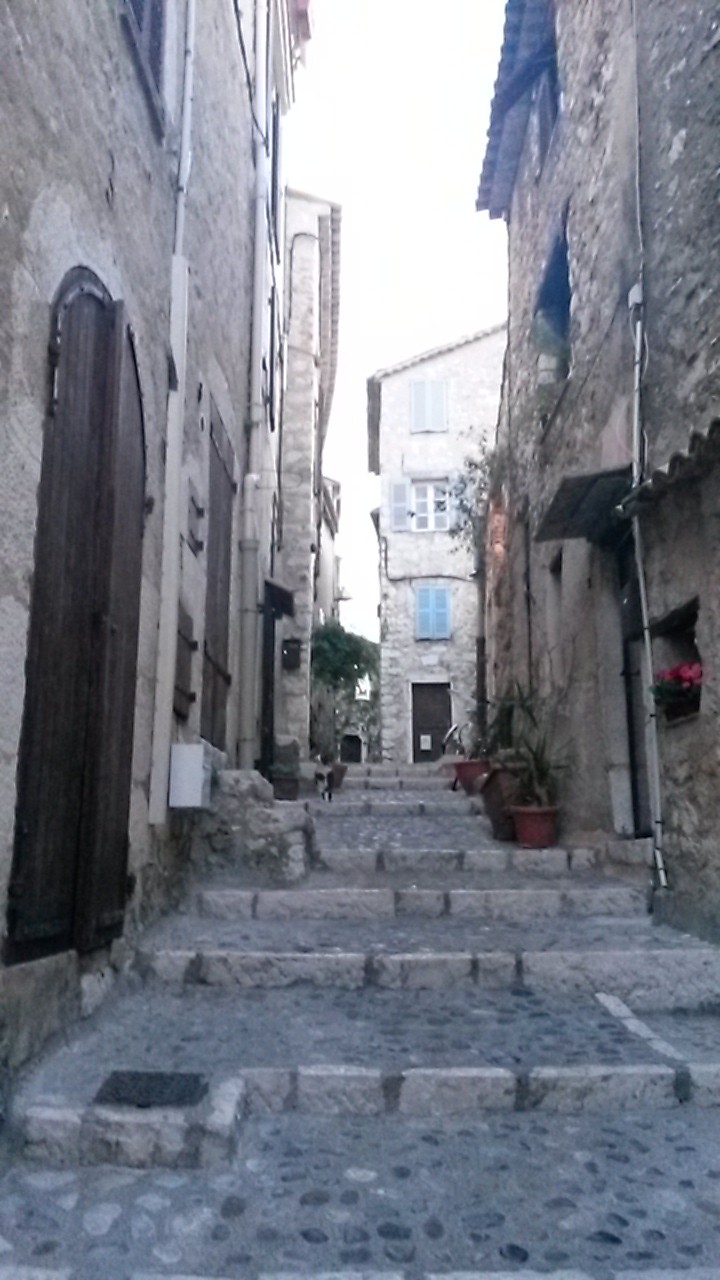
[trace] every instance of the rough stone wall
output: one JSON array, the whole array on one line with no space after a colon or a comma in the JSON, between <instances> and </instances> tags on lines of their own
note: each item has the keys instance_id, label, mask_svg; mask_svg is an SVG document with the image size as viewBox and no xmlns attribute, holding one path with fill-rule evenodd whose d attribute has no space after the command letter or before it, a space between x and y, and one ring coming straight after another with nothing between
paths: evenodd
<instances>
[{"instance_id":1,"label":"rough stone wall","mask_svg":"<svg viewBox=\"0 0 720 1280\"><path fill-rule=\"evenodd\" d=\"M496 422L506 335L504 329L385 376L382 381L380 431L381 508L380 513L381 565L381 716L383 757L400 763L412 760L412 718L411 691L413 683L451 683L453 720L462 725L470 719L475 707L476 673L476 642L481 629L477 583L469 577L474 568L474 554L447 532L393 532L391 515L392 485L402 479L451 479L458 476L467 457L477 457L485 446L492 443ZM415 641L415 583L427 579L451 586L452 639L441 641ZM448 432L410 433L410 389L412 382L423 378L448 380Z\"/></svg>"},{"instance_id":2,"label":"rough stone wall","mask_svg":"<svg viewBox=\"0 0 720 1280\"><path fill-rule=\"evenodd\" d=\"M650 469L661 466L717 413L720 368L715 330L720 284L720 233L716 216L718 98L714 88L719 52L717 5L638 0L636 45L629 0L598 0L590 6L559 0L555 4L562 105L544 165L540 172L537 115L532 111L518 171L509 223L510 273L509 357L500 442L506 453L503 496L509 515L503 566L492 582L494 680L497 688L519 671L527 679L529 645L536 688L555 707L557 754L570 744L573 764L561 772L561 799L567 827L580 830L602 826L626 834L631 823L627 729L621 680L620 594L612 553L578 542L538 544L531 539L562 476L624 465L631 457L633 355L626 297L641 271L640 221L643 235L648 353L643 385L643 411ZM712 515L717 478L710 477L699 491L685 485L645 511L642 519L651 617L659 619L698 593L701 601L697 640L709 678L696 728L659 726L669 868L675 891L668 907L687 923L707 921L720 903L720 871L712 854L710 831L717 826L714 677L717 659L716 533ZM530 329L538 293L563 217L567 219L571 304L571 374L555 406L543 421L536 391L537 356ZM640 211L637 199L637 107L640 115Z\"/></svg>"},{"instance_id":3,"label":"rough stone wall","mask_svg":"<svg viewBox=\"0 0 720 1280\"><path fill-rule=\"evenodd\" d=\"M136 64L113 0L56 0L41 17L33 0L20 0L0 16L0 131L2 135L0 288L5 304L0 315L0 503L0 617L2 725L0 729L0 912L4 915L13 839L16 765L24 698L24 664L32 580L34 538L48 383L47 351L51 305L68 270L81 264L95 271L114 298L123 298L135 336L145 420L149 508L145 527L130 829L130 868L138 884L126 918L129 933L169 898L184 867L171 827L150 829L147 822L161 573L171 274L183 61L185 5L179 0L168 0L163 95L167 123L163 140L156 135ZM238 480L244 465L244 425L247 417L254 180L249 106L231 5L211 0L198 6L193 154L188 200L185 252L190 264L189 335L183 484L194 481L200 505L206 509L210 396L218 407L234 448ZM195 737L199 729L206 567L205 553L191 554L183 521L181 597L193 616L200 645L194 675L197 700L187 725L175 727L179 736ZM4 994L30 1017L32 1000L16 996L30 981L16 969L4 974ZM233 689L237 689L237 563L234 558L231 606ZM56 958L45 967L63 976L102 961ZM45 1034L39 1018L21 1033L30 1049ZM227 749L233 758L237 706L230 696ZM269 536L266 532L260 554L269 558ZM244 32L252 52L252 27Z\"/></svg>"}]
</instances>

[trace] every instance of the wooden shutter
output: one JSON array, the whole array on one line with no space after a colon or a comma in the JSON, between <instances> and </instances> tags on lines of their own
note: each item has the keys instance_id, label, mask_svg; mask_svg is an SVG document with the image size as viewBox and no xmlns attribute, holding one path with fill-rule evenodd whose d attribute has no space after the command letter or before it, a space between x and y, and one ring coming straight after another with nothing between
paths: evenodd
<instances>
[{"instance_id":1,"label":"wooden shutter","mask_svg":"<svg viewBox=\"0 0 720 1280\"><path fill-rule=\"evenodd\" d=\"M433 627L432 634L435 639L446 639L450 637L451 633L450 602L450 593L448 587L434 587L433 592Z\"/></svg>"},{"instance_id":2,"label":"wooden shutter","mask_svg":"<svg viewBox=\"0 0 720 1280\"><path fill-rule=\"evenodd\" d=\"M126 897L129 811L132 777L132 761L144 513L145 460L142 402L135 358L122 302L114 306L114 325L106 417L106 443L101 484L104 499L98 532L98 563L96 573L96 625L99 633L94 665L93 713L88 726L88 752L78 874L76 945L79 950L94 949L122 932Z\"/></svg>"},{"instance_id":3,"label":"wooden shutter","mask_svg":"<svg viewBox=\"0 0 720 1280\"><path fill-rule=\"evenodd\" d=\"M227 694L231 681L229 669L229 600L230 596L234 478L234 452L214 402L211 409L209 464L209 481L207 575L201 721L201 735L221 750L226 750L226 712Z\"/></svg>"},{"instance_id":4,"label":"wooden shutter","mask_svg":"<svg viewBox=\"0 0 720 1280\"><path fill-rule=\"evenodd\" d=\"M410 483L406 480L392 482L391 491L391 528L393 532L407 530L410 526L410 512L411 498Z\"/></svg>"}]
</instances>

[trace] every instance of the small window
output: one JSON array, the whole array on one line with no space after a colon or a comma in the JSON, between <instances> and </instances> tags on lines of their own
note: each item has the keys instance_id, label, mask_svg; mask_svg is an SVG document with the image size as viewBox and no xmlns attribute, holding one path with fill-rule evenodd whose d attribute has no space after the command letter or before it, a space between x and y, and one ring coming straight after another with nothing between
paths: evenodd
<instances>
[{"instance_id":1,"label":"small window","mask_svg":"<svg viewBox=\"0 0 720 1280\"><path fill-rule=\"evenodd\" d=\"M154 123L160 132L164 126L164 114L161 97L162 87L163 55L165 24L165 0L120 0L121 18L132 47L145 91L153 113Z\"/></svg>"},{"instance_id":2,"label":"small window","mask_svg":"<svg viewBox=\"0 0 720 1280\"><path fill-rule=\"evenodd\" d=\"M532 336L538 352L537 373L537 386L538 402L542 413L550 413L556 402L570 371L570 335L571 297L567 233L563 228L563 232L553 247L538 295L533 319Z\"/></svg>"},{"instance_id":3,"label":"small window","mask_svg":"<svg viewBox=\"0 0 720 1280\"><path fill-rule=\"evenodd\" d=\"M447 413L447 385L445 380L418 380L411 383L410 427L412 433L437 432L444 432L448 430Z\"/></svg>"},{"instance_id":4,"label":"small window","mask_svg":"<svg viewBox=\"0 0 720 1280\"><path fill-rule=\"evenodd\" d=\"M450 588L445 586L424 585L416 587L416 640L435 640L450 639L451 632Z\"/></svg>"},{"instance_id":5,"label":"small window","mask_svg":"<svg viewBox=\"0 0 720 1280\"><path fill-rule=\"evenodd\" d=\"M448 483L444 481L416 483L412 485L412 527L417 531L445 531L449 530L450 511L450 496Z\"/></svg>"}]
</instances>

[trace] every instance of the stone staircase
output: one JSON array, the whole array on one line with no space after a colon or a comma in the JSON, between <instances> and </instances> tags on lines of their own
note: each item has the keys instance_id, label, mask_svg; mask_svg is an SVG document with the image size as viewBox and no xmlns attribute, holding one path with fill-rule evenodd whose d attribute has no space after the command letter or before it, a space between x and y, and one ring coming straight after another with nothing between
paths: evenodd
<instances>
[{"instance_id":1,"label":"stone staircase","mask_svg":"<svg viewBox=\"0 0 720 1280\"><path fill-rule=\"evenodd\" d=\"M379 1117L435 1120L542 1111L569 1115L632 1108L671 1110L688 1101L707 1108L720 1102L720 1036L704 1023L693 1058L672 1042L672 1011L711 1008L720 1000L720 952L692 938L653 924L645 910L645 869L612 861L606 849L522 850L493 841L474 804L433 770L421 765L410 770L352 768L331 804L312 796L305 805L315 820L318 852L309 876L291 887L262 885L229 862L196 884L184 908L148 930L121 989L67 1041L27 1074L15 1096L11 1127L16 1148L28 1157L64 1163L199 1168L228 1164L242 1146L245 1127L264 1117L331 1116L369 1123ZM196 1089L193 1099L172 1099L177 1082ZM116 1095L106 1082L116 1072L125 1073ZM132 1088L151 1089L140 1105Z\"/></svg>"}]
</instances>

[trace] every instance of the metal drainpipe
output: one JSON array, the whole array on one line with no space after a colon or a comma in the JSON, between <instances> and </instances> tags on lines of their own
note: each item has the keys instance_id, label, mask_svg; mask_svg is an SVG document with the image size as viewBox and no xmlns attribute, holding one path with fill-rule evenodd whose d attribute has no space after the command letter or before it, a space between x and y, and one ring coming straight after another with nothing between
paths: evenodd
<instances>
[{"instance_id":1,"label":"metal drainpipe","mask_svg":"<svg viewBox=\"0 0 720 1280\"><path fill-rule=\"evenodd\" d=\"M248 425L245 475L243 485L242 527L240 543L240 624L241 628L239 734L239 764L241 769L252 769L255 763L257 740L259 605L259 556L260 550L257 501L262 440L261 435L265 422L265 406L263 388L263 356L266 310L266 266L268 251L267 203L269 159L267 129L268 0L257 0L255 12L255 87L254 116L262 131L256 153L254 248L250 389L250 416Z\"/></svg>"},{"instance_id":2,"label":"metal drainpipe","mask_svg":"<svg viewBox=\"0 0 720 1280\"><path fill-rule=\"evenodd\" d=\"M186 0L185 47L180 152L178 166L174 244L171 269L170 322L170 343L176 374L176 386L168 393L161 585L149 806L149 823L159 825L166 821L171 748L180 578L181 480L186 380L188 298L188 263L184 253L185 218L191 161L191 152L196 20L196 0Z\"/></svg>"},{"instance_id":3,"label":"metal drainpipe","mask_svg":"<svg viewBox=\"0 0 720 1280\"><path fill-rule=\"evenodd\" d=\"M643 637L643 695L646 720L646 747L648 763L653 835L653 861L657 881L656 888L667 889L668 883L663 853L663 815L656 710L651 690L653 679L653 658L643 550L642 534L639 517L634 514L632 524L640 600ZM634 490L642 481L642 369L644 346L644 328L642 286L638 286L630 293L629 302L635 325L634 336L633 437L632 460L632 480Z\"/></svg>"}]
</instances>

